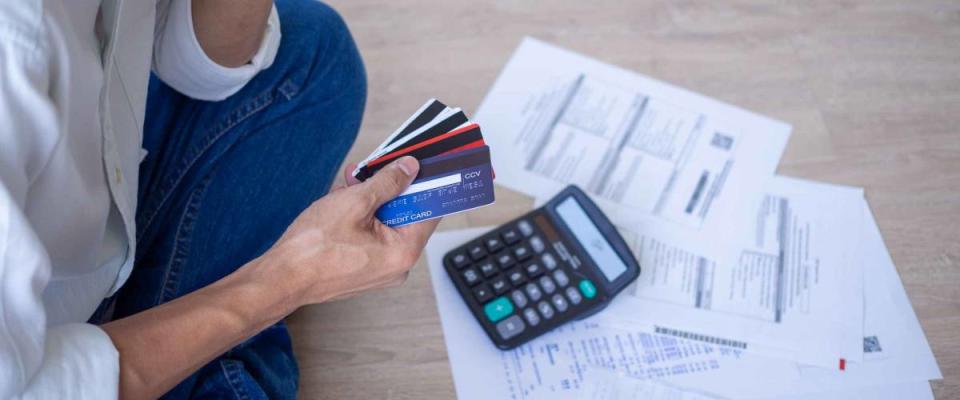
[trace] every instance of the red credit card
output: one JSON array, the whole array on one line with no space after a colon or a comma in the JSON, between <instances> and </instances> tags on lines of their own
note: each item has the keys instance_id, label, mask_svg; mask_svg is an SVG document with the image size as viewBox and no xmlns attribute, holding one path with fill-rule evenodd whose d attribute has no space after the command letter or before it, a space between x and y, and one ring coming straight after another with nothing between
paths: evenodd
<instances>
[{"instance_id":1,"label":"red credit card","mask_svg":"<svg viewBox=\"0 0 960 400\"><path fill-rule=\"evenodd\" d=\"M356 177L362 181L367 179L384 166L396 159L408 155L421 160L443 154L450 154L456 152L478 147L484 145L482 133L479 127L475 122L465 126L407 147L401 148L370 161L360 169Z\"/></svg>"}]
</instances>

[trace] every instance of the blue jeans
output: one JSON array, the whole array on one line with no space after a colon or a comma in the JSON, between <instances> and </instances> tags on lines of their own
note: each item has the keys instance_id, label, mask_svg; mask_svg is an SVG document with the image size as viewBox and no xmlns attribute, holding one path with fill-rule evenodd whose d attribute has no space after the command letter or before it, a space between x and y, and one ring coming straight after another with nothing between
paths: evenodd
<instances>
[{"instance_id":1,"label":"blue jeans","mask_svg":"<svg viewBox=\"0 0 960 400\"><path fill-rule=\"evenodd\" d=\"M274 64L225 101L205 102L185 97L154 77L150 81L145 124L144 148L149 152L140 168L136 263L131 278L111 301L109 319L122 318L182 296L217 281L266 251L299 213L328 190L359 129L366 96L366 79L361 59L346 25L334 10L314 0L276 0L283 38ZM247 340L204 367L166 394L165 398L293 399L297 393L298 369L285 323L281 322Z\"/></svg>"}]
</instances>

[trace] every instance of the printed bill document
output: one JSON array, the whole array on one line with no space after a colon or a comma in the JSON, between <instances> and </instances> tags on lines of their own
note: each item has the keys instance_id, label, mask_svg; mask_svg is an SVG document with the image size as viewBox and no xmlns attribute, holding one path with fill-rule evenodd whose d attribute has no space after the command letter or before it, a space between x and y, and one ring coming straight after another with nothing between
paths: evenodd
<instances>
[{"instance_id":1,"label":"printed bill document","mask_svg":"<svg viewBox=\"0 0 960 400\"><path fill-rule=\"evenodd\" d=\"M494 165L500 166L497 183L544 201L568 184L576 184L591 194L612 220L629 226L672 228L688 234L702 233L698 251L715 257L733 256L724 252L729 248L716 239L735 222L739 223L756 207L763 184L773 175L789 136L789 125L527 37L523 40L480 106L474 118L485 127L487 143L493 150Z\"/></svg>"}]
</instances>

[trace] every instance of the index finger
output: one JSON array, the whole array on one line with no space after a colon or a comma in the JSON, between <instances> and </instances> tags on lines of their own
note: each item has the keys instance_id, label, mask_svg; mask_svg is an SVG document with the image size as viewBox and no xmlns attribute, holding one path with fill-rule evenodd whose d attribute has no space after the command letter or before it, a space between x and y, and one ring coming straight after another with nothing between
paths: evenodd
<instances>
[{"instance_id":1,"label":"index finger","mask_svg":"<svg viewBox=\"0 0 960 400\"><path fill-rule=\"evenodd\" d=\"M353 170L355 170L359 163L352 162L347 165L344 170L344 179L347 187L360 183L358 179L352 175Z\"/></svg>"}]
</instances>

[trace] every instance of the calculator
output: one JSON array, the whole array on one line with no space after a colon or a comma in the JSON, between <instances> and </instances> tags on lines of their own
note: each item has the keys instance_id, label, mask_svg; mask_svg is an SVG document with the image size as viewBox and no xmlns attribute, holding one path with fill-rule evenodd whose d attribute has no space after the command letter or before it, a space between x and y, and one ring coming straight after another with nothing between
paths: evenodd
<instances>
[{"instance_id":1,"label":"calculator","mask_svg":"<svg viewBox=\"0 0 960 400\"><path fill-rule=\"evenodd\" d=\"M580 188L571 184L543 206L455 248L444 256L444 267L469 309L495 345L502 350L512 349L569 321L584 318L601 310L621 291L639 276L641 268L622 238L607 218Z\"/></svg>"}]
</instances>

